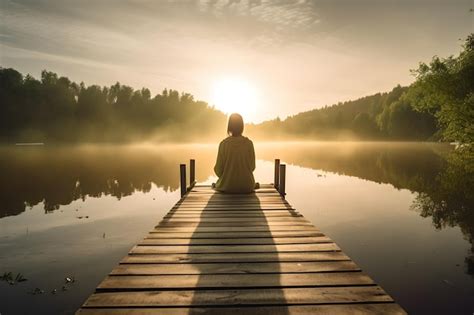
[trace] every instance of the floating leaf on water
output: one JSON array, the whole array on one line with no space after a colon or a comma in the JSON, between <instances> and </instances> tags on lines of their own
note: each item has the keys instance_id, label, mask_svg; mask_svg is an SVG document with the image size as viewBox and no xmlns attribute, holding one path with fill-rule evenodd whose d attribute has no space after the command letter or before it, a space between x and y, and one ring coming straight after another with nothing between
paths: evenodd
<instances>
[{"instance_id":1,"label":"floating leaf on water","mask_svg":"<svg viewBox=\"0 0 474 315\"><path fill-rule=\"evenodd\" d=\"M9 281L13 280L13 277L11 272L5 272L1 278L1 280L5 281Z\"/></svg>"},{"instance_id":2,"label":"floating leaf on water","mask_svg":"<svg viewBox=\"0 0 474 315\"><path fill-rule=\"evenodd\" d=\"M4 272L4 273L0 278L0 280L8 282L11 285L13 285L17 283L27 281L27 279L20 273L18 273L14 279L12 272Z\"/></svg>"},{"instance_id":3,"label":"floating leaf on water","mask_svg":"<svg viewBox=\"0 0 474 315\"><path fill-rule=\"evenodd\" d=\"M20 273L18 273L15 279L16 282L23 282L29 280L27 279Z\"/></svg>"}]
</instances>

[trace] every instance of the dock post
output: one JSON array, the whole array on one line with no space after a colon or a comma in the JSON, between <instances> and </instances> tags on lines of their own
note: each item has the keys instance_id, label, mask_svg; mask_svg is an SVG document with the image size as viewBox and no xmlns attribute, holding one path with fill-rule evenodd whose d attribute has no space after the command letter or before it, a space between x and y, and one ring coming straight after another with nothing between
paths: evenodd
<instances>
[{"instance_id":1,"label":"dock post","mask_svg":"<svg viewBox=\"0 0 474 315\"><path fill-rule=\"evenodd\" d=\"M190 159L190 188L192 188L195 184L195 161L194 159Z\"/></svg>"},{"instance_id":2,"label":"dock post","mask_svg":"<svg viewBox=\"0 0 474 315\"><path fill-rule=\"evenodd\" d=\"M274 188L275 186L276 190L279 190L279 186L280 172L279 174L280 168L280 159L275 159L274 172Z\"/></svg>"},{"instance_id":3,"label":"dock post","mask_svg":"<svg viewBox=\"0 0 474 315\"><path fill-rule=\"evenodd\" d=\"M186 164L180 164L180 183L181 197L182 197L186 194L187 190L186 183Z\"/></svg>"},{"instance_id":4,"label":"dock post","mask_svg":"<svg viewBox=\"0 0 474 315\"><path fill-rule=\"evenodd\" d=\"M286 182L285 184L286 178L286 165L284 164L280 164L279 169L279 188L278 190L283 198L284 198L286 194L285 189L286 191Z\"/></svg>"}]
</instances>

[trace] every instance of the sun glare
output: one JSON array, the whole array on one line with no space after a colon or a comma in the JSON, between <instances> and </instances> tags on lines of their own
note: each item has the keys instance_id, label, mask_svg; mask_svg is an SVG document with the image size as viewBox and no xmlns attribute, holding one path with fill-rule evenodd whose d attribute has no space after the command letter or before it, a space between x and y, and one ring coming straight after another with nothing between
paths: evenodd
<instances>
[{"instance_id":1,"label":"sun glare","mask_svg":"<svg viewBox=\"0 0 474 315\"><path fill-rule=\"evenodd\" d=\"M258 96L257 89L247 81L234 78L228 78L226 79L222 79L215 82L212 87L212 104L218 109L228 114L236 112L242 115L246 121L250 121L254 120L258 103Z\"/></svg>"}]
</instances>

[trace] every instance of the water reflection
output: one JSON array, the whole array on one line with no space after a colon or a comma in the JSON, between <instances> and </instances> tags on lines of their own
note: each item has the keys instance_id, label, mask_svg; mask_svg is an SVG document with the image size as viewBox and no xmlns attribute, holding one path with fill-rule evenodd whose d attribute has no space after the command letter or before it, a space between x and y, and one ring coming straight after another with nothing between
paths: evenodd
<instances>
[{"instance_id":1,"label":"water reflection","mask_svg":"<svg viewBox=\"0 0 474 315\"><path fill-rule=\"evenodd\" d=\"M452 146L444 144L406 143L368 143L323 143L303 144L292 146L292 150L281 150L279 156L288 163L318 170L322 170L339 174L353 176L379 183L390 184L399 189L407 189L417 194L411 208L424 217L431 217L435 228L440 229L447 226L459 226L465 237L472 246L471 251L466 258L467 272L474 276L474 149L467 147L454 150ZM268 144L260 158L271 159L271 153L275 151L274 144Z\"/></svg>"},{"instance_id":2,"label":"water reflection","mask_svg":"<svg viewBox=\"0 0 474 315\"><path fill-rule=\"evenodd\" d=\"M431 217L435 227L438 229L448 226L459 226L464 235L471 245L471 255L466 257L467 273L474 275L474 178L474 150L471 148L463 148L450 153L446 155L446 165L435 178L434 182L424 186L413 203L412 208L418 210L423 217Z\"/></svg>"},{"instance_id":3,"label":"water reflection","mask_svg":"<svg viewBox=\"0 0 474 315\"><path fill-rule=\"evenodd\" d=\"M216 145L162 145L158 146L103 146L20 148L16 147L0 147L0 217L18 215L29 207L43 203L45 212L53 211L76 200L109 195L119 199L138 191L149 192L153 184L167 191L178 189L178 164L194 157L197 161L197 180L203 182L211 176L216 152ZM417 194L412 208L424 217L431 217L434 225L438 229L448 226L459 226L466 238L473 244L474 234L474 160L472 152L466 148L454 151L449 145L410 143L296 143L288 144L256 144L257 159L272 161L277 156L287 163L318 170L356 177L374 182L390 184L399 189L408 189ZM472 251L466 259L469 273L474 273Z\"/></svg>"},{"instance_id":4,"label":"water reflection","mask_svg":"<svg viewBox=\"0 0 474 315\"><path fill-rule=\"evenodd\" d=\"M58 209L62 205L67 205L76 200L107 195L113 196L119 199L132 194L137 191L149 192L153 183L167 191L173 191L177 189L179 184L179 173L178 164L185 162L191 157L197 158L198 162L197 180L204 181L209 175L215 152L213 146L200 146L198 150L191 150L183 145L154 147L144 146L66 147L46 148L0 148L0 199L2 203L0 207L0 217L15 215L22 213L28 208L44 202L44 212L50 212Z\"/></svg>"}]
</instances>

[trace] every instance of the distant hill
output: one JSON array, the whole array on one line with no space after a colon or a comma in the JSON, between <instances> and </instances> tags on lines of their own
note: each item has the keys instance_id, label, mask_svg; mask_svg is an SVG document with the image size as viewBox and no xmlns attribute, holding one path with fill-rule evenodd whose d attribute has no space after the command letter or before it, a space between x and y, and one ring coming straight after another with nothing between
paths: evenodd
<instances>
[{"instance_id":1,"label":"distant hill","mask_svg":"<svg viewBox=\"0 0 474 315\"><path fill-rule=\"evenodd\" d=\"M430 114L419 112L412 107L409 101L402 96L409 88L398 85L392 91L385 93L379 93L354 100L323 107L291 116L283 120L277 119L249 126L248 132L257 138L294 139L319 139L324 140L357 139L378 140L382 139L391 140L425 140L437 138L436 118Z\"/></svg>"},{"instance_id":2,"label":"distant hill","mask_svg":"<svg viewBox=\"0 0 474 315\"><path fill-rule=\"evenodd\" d=\"M382 139L393 140L432 140L453 141L474 148L474 32L466 38L459 55L442 58L435 55L429 63L420 63L418 69L412 70L415 80L409 87L396 86L393 90L387 93L380 93L291 116L284 120L276 119L256 125L249 125L248 132L256 138L265 139L359 139L378 140Z\"/></svg>"}]
</instances>

